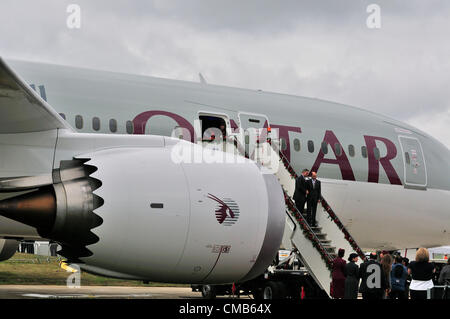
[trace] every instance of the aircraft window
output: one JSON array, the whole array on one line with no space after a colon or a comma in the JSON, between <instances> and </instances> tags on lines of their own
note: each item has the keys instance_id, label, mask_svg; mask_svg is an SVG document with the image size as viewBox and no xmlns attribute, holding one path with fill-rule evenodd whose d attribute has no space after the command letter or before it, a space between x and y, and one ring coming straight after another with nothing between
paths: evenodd
<instances>
[{"instance_id":1,"label":"aircraft window","mask_svg":"<svg viewBox=\"0 0 450 319\"><path fill-rule=\"evenodd\" d=\"M348 147L349 155L352 157L356 156L355 155L355 149L353 145L349 145Z\"/></svg>"},{"instance_id":2,"label":"aircraft window","mask_svg":"<svg viewBox=\"0 0 450 319\"><path fill-rule=\"evenodd\" d=\"M311 140L309 140L308 143L308 151L311 153L315 152L314 151L314 142Z\"/></svg>"},{"instance_id":3,"label":"aircraft window","mask_svg":"<svg viewBox=\"0 0 450 319\"><path fill-rule=\"evenodd\" d=\"M409 164L411 163L409 153L407 152L405 152L405 160L406 164L410 165Z\"/></svg>"},{"instance_id":4,"label":"aircraft window","mask_svg":"<svg viewBox=\"0 0 450 319\"><path fill-rule=\"evenodd\" d=\"M126 130L128 134L133 134L134 132L134 126L132 121L127 121L126 124Z\"/></svg>"},{"instance_id":5,"label":"aircraft window","mask_svg":"<svg viewBox=\"0 0 450 319\"><path fill-rule=\"evenodd\" d=\"M201 120L202 132L202 139L206 141L210 141L215 139L213 138L212 133L217 130L213 130L213 128L220 130L222 133L222 138L225 139L226 135L226 123L224 119L220 117L214 116L205 116L201 115L203 116L199 116L200 122Z\"/></svg>"},{"instance_id":6,"label":"aircraft window","mask_svg":"<svg viewBox=\"0 0 450 319\"><path fill-rule=\"evenodd\" d=\"M295 138L297 139L294 139L294 147L295 151L299 152L301 148L301 144L299 139Z\"/></svg>"},{"instance_id":7,"label":"aircraft window","mask_svg":"<svg viewBox=\"0 0 450 319\"><path fill-rule=\"evenodd\" d=\"M97 117L93 117L92 122L92 126L95 131L98 131L100 128L100 119Z\"/></svg>"},{"instance_id":8,"label":"aircraft window","mask_svg":"<svg viewBox=\"0 0 450 319\"><path fill-rule=\"evenodd\" d=\"M77 129L82 129L83 127L83 117L80 115L76 115L75 120L75 125Z\"/></svg>"},{"instance_id":9,"label":"aircraft window","mask_svg":"<svg viewBox=\"0 0 450 319\"><path fill-rule=\"evenodd\" d=\"M367 158L367 150L366 146L362 146L361 149L361 153L363 158Z\"/></svg>"},{"instance_id":10,"label":"aircraft window","mask_svg":"<svg viewBox=\"0 0 450 319\"><path fill-rule=\"evenodd\" d=\"M379 160L380 158L380 152L378 148L376 146L374 149L374 156L376 160Z\"/></svg>"},{"instance_id":11,"label":"aircraft window","mask_svg":"<svg viewBox=\"0 0 450 319\"><path fill-rule=\"evenodd\" d=\"M283 150L283 151L287 149L287 144L285 139L284 138L280 138L281 144L281 150Z\"/></svg>"},{"instance_id":12,"label":"aircraft window","mask_svg":"<svg viewBox=\"0 0 450 319\"><path fill-rule=\"evenodd\" d=\"M109 124L110 131L114 133L117 131L117 121L114 119L110 119Z\"/></svg>"},{"instance_id":13,"label":"aircraft window","mask_svg":"<svg viewBox=\"0 0 450 319\"><path fill-rule=\"evenodd\" d=\"M328 143L324 142L322 142L321 145L321 149L324 154L327 154L328 152Z\"/></svg>"},{"instance_id":14,"label":"aircraft window","mask_svg":"<svg viewBox=\"0 0 450 319\"><path fill-rule=\"evenodd\" d=\"M66 117L64 113L59 113L60 116L65 120L66 120Z\"/></svg>"},{"instance_id":15,"label":"aircraft window","mask_svg":"<svg viewBox=\"0 0 450 319\"><path fill-rule=\"evenodd\" d=\"M335 143L335 150L336 156L341 156L342 152L341 145L339 143Z\"/></svg>"}]
</instances>

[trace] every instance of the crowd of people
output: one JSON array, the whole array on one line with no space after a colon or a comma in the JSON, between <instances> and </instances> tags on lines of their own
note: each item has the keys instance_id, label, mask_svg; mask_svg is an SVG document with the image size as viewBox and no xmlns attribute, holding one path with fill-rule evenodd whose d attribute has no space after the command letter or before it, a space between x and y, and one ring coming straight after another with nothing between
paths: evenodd
<instances>
[{"instance_id":1,"label":"crowd of people","mask_svg":"<svg viewBox=\"0 0 450 319\"><path fill-rule=\"evenodd\" d=\"M435 264L429 261L429 251L425 248L419 248L416 253L415 261L409 262L408 258L404 258L397 254L394 256L383 250L378 256L376 253L371 253L368 259L359 266L357 264L359 258L357 254L351 253L348 258L348 264L344 259L345 250L339 249L337 258L333 261L332 276L332 281L330 289L330 293L333 298L340 299L357 299L360 292L363 299L426 299L428 290L434 287L433 279L436 269ZM450 284L450 262L441 271L438 281L439 284Z\"/></svg>"},{"instance_id":2,"label":"crowd of people","mask_svg":"<svg viewBox=\"0 0 450 319\"><path fill-rule=\"evenodd\" d=\"M394 256L383 250L380 254L373 253L359 267L357 263L359 258L357 254L351 253L348 258L348 263L344 259L345 250L339 249L337 258L333 261L332 278L330 293L333 298L344 299L358 299L358 293L362 294L362 299L426 299L428 290L434 287L433 279L436 269L434 263L430 262L429 253L425 247L417 250L415 261L409 262L409 258L403 258L398 254ZM307 169L303 169L301 175L296 178L295 189L293 197L298 211L304 215L308 224L312 227L317 226L316 217L317 206L321 199L321 184L315 171L311 172ZM439 284L450 284L450 262L440 272ZM305 214L305 203L307 207Z\"/></svg>"}]
</instances>

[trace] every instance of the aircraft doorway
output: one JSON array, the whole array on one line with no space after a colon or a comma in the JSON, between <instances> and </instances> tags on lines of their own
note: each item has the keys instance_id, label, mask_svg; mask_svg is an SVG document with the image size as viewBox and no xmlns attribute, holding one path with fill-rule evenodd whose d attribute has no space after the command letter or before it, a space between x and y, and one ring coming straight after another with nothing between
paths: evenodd
<instances>
[{"instance_id":1,"label":"aircraft doorway","mask_svg":"<svg viewBox=\"0 0 450 319\"><path fill-rule=\"evenodd\" d=\"M227 136L227 129L229 125L228 117L224 115L218 114L199 114L199 117L201 129L201 133L202 141L206 142L207 141L213 141L223 139L221 140L226 140Z\"/></svg>"},{"instance_id":2,"label":"aircraft doorway","mask_svg":"<svg viewBox=\"0 0 450 319\"><path fill-rule=\"evenodd\" d=\"M404 136L399 136L399 140L401 146L404 163L404 181L405 187L410 187L417 188L426 189L427 185L427 177L426 166L423 151L420 143L417 138Z\"/></svg>"}]
</instances>

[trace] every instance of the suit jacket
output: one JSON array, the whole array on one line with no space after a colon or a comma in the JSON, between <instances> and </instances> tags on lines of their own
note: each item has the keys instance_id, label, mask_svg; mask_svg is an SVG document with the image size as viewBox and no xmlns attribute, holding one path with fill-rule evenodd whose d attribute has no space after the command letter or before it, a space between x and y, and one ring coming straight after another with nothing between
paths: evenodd
<instances>
[{"instance_id":1,"label":"suit jacket","mask_svg":"<svg viewBox=\"0 0 450 319\"><path fill-rule=\"evenodd\" d=\"M450 265L447 265L443 267L440 273L440 274L439 278L438 283L443 285L444 284L447 282L450 282Z\"/></svg>"},{"instance_id":2,"label":"suit jacket","mask_svg":"<svg viewBox=\"0 0 450 319\"><path fill-rule=\"evenodd\" d=\"M301 175L297 177L295 185L295 189L293 198L296 202L298 200L306 197L306 192L307 188L306 181L303 175Z\"/></svg>"},{"instance_id":3,"label":"suit jacket","mask_svg":"<svg viewBox=\"0 0 450 319\"><path fill-rule=\"evenodd\" d=\"M374 293L380 293L384 290L388 288L389 286L386 280L386 277L383 272L382 267L379 263L373 260L369 260L360 265L359 276L361 278L361 282L360 286L359 291L363 293L369 292ZM376 288L377 287L369 288L367 285L367 281L370 275L370 282L373 283L375 279L374 278L376 272L380 277L376 279L380 281L380 287ZM377 270L371 269L368 270L368 266L375 265L377 268Z\"/></svg>"},{"instance_id":4,"label":"suit jacket","mask_svg":"<svg viewBox=\"0 0 450 319\"><path fill-rule=\"evenodd\" d=\"M310 180L306 181L307 189L309 192L308 196L308 200L313 200L318 201L320 198L321 200L321 184L319 180L317 179L316 179L314 187L313 186L313 181L312 179L308 179Z\"/></svg>"}]
</instances>

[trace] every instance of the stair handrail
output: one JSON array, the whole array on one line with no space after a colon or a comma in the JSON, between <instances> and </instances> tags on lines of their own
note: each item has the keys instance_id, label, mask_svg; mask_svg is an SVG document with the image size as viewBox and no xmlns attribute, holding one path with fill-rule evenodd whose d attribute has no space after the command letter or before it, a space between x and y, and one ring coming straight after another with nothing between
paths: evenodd
<instances>
[{"instance_id":1,"label":"stair handrail","mask_svg":"<svg viewBox=\"0 0 450 319\"><path fill-rule=\"evenodd\" d=\"M316 234L308 224L303 216L298 210L290 197L287 193L283 188L284 195L286 204L290 213L296 220L302 229L306 237L311 241L313 245L320 254L325 263L327 267L330 271L332 270L333 260L334 259L331 255L326 249Z\"/></svg>"},{"instance_id":2,"label":"stair handrail","mask_svg":"<svg viewBox=\"0 0 450 319\"><path fill-rule=\"evenodd\" d=\"M282 187L286 205L291 215L296 219L305 235L312 243L321 256L325 263L328 269L331 271L333 263L333 258L329 252L325 248L320 240L312 229L306 221L302 214L298 210L293 202L291 198L287 193L283 186ZM249 158L249 157L245 149L240 143L236 136L235 137L234 144L237 150L244 154L244 157Z\"/></svg>"},{"instance_id":3,"label":"stair handrail","mask_svg":"<svg viewBox=\"0 0 450 319\"><path fill-rule=\"evenodd\" d=\"M362 260L366 260L366 257L364 253L345 227L339 218L328 203L322 195L321 197L321 204L324 209L327 213L329 218L335 223L340 231L344 234L344 238L348 241L350 245L359 256ZM278 149L279 156L282 160L283 164L290 174L292 178L297 178L298 176L295 171L291 165L289 161L281 150L282 149ZM270 139L268 139L268 143L273 146Z\"/></svg>"}]
</instances>

